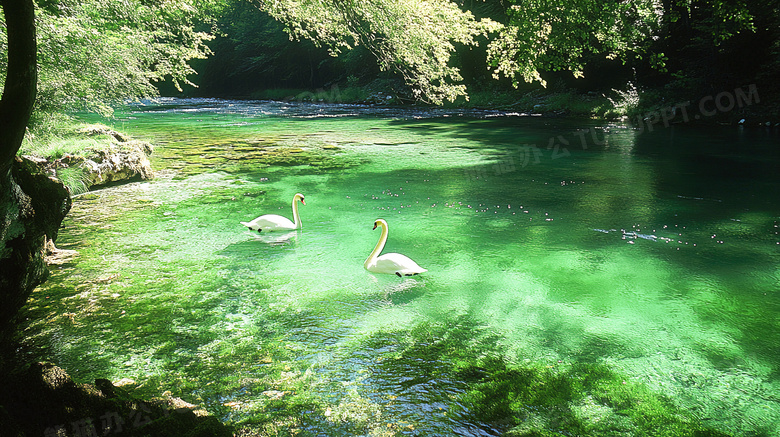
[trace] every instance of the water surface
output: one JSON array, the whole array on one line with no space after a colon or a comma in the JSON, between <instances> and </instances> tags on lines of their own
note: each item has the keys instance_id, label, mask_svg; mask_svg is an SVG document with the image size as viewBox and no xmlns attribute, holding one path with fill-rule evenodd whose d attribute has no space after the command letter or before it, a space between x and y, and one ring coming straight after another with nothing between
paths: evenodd
<instances>
[{"instance_id":1,"label":"water surface","mask_svg":"<svg viewBox=\"0 0 780 437\"><path fill-rule=\"evenodd\" d=\"M734 435L780 436L780 206L780 143L777 130L677 126L646 132L592 122L524 116L518 114L206 100L168 100L126 107L112 122L116 128L153 143L156 179L96 191L78 198L59 235L58 246L81 253L74 261L57 269L50 281L34 293L27 312L40 320L27 327L28 340L79 380L131 378L154 395L166 390L188 401L201 404L227 422L246 426L294 428L313 435L494 435L517 425L495 419L490 400L473 401L488 386L472 372L498 360L509 368L531 368L573 380L583 366L598 366L634 391L667 400L682 414L705 427ZM593 435L640 435L612 401L574 390L565 396L566 417L578 417ZM371 228L376 217L387 219L391 231L386 251L402 252L429 271L412 279L366 273L362 265L380 235ZM255 235L238 224L267 212L290 216L290 200L297 191L306 195L300 232ZM573 425L554 420L548 409L525 405L522 425L571 434ZM287 422L275 425L270 419L280 407L291 412Z\"/></svg>"}]
</instances>

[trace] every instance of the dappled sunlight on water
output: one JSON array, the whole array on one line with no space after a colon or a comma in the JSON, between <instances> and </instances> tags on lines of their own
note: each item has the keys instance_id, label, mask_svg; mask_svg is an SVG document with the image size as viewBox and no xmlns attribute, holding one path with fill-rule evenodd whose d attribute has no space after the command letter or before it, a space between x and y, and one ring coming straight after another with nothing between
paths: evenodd
<instances>
[{"instance_id":1,"label":"dappled sunlight on water","mask_svg":"<svg viewBox=\"0 0 780 437\"><path fill-rule=\"evenodd\" d=\"M631 383L642 384L713 428L737 435L777 435L780 407L778 396L780 281L776 176L756 173L752 182L740 179L729 187L708 169L689 173L690 183L677 170L693 157L666 146L664 134L638 138L634 131L616 128L598 134L604 143L583 146L571 139L565 154L547 141L593 125L488 112L456 112L250 102L168 101L163 105L129 107L115 125L159 145L154 155L157 179L97 191L78 198L57 245L81 252L76 261L61 268L31 299L28 335L78 379L131 377L151 392L169 390L237 424L251 423L276 401L296 396L320 406L312 420L298 425L315 433L361 432L387 428L399 433L490 435L507 429L483 419L459 400L473 387L455 376L455 365L497 356L519 366L531 363L555 369L579 363L604 363ZM375 218L385 218L391 227L385 252L401 252L429 271L409 279L369 273L362 266L380 236L372 229ZM258 236L238 223L268 212L291 217L290 200L297 191L307 196L300 210L302 230ZM777 162L777 154L764 149L776 136L754 140L753 151ZM583 411L597 407L590 398L570 400ZM683 143L686 130L681 126L674 141Z\"/></svg>"}]
</instances>

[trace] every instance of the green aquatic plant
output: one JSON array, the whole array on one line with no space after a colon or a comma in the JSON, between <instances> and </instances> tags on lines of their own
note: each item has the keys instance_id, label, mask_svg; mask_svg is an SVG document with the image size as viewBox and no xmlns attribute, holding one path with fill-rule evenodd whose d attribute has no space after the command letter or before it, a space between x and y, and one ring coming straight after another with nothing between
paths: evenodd
<instances>
[{"instance_id":1,"label":"green aquatic plant","mask_svg":"<svg viewBox=\"0 0 780 437\"><path fill-rule=\"evenodd\" d=\"M477 365L459 369L458 374L472 379L469 390L462 398L463 405L483 420L508 428L507 435L518 436L551 436L566 433L594 436L636 436L640 435L669 436L697 435L702 436L721 436L726 435L705 427L691 414L678 408L668 399L653 392L643 384L632 381L601 363L562 363L555 365L530 364L517 366L500 359L489 359Z\"/></svg>"},{"instance_id":2,"label":"green aquatic plant","mask_svg":"<svg viewBox=\"0 0 780 437\"><path fill-rule=\"evenodd\" d=\"M479 339L472 336L478 323L465 315L441 324L423 323L411 331L387 365L407 367L404 373L422 375L439 380L460 381L462 392L448 400L447 414L474 423L483 423L512 437L550 437L562 435L614 436L724 436L728 435L710 429L691 413L675 405L671 400L603 363L595 362L535 362L528 360L517 362L505 358L497 336L484 331Z\"/></svg>"},{"instance_id":3,"label":"green aquatic plant","mask_svg":"<svg viewBox=\"0 0 780 437\"><path fill-rule=\"evenodd\" d=\"M258 1L258 6L286 25L286 30L293 38L311 40L328 48L331 54L336 55L358 46L364 47L375 56L382 70L396 70L413 89L416 98L437 104L454 100L466 91L459 68L453 66L451 60L456 44L467 46L477 46L479 37L501 28L499 24L489 19L476 19L473 14L461 10L454 2L440 2L412 3L391 1L346 3L335 1L307 2L279 1Z\"/></svg>"},{"instance_id":4,"label":"green aquatic plant","mask_svg":"<svg viewBox=\"0 0 780 437\"><path fill-rule=\"evenodd\" d=\"M325 410L324 414L331 423L353 424L354 427L365 430L377 427L379 422L382 418L382 412L381 407L375 403L359 395L356 390L352 390L348 394L339 404L333 407L329 407Z\"/></svg>"}]
</instances>

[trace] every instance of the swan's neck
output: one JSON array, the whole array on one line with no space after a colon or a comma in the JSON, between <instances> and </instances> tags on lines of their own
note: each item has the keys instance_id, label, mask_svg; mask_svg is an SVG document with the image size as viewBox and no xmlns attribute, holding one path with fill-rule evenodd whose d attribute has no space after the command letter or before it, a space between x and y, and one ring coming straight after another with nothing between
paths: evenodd
<instances>
[{"instance_id":1,"label":"swan's neck","mask_svg":"<svg viewBox=\"0 0 780 437\"><path fill-rule=\"evenodd\" d=\"M370 264L376 259L383 249L386 243L388 235L388 230L387 225L381 224L381 235L379 240L377 244L365 262L363 267L367 267Z\"/></svg>"},{"instance_id":2,"label":"swan's neck","mask_svg":"<svg viewBox=\"0 0 780 437\"><path fill-rule=\"evenodd\" d=\"M298 210L297 197L294 197L292 203L293 223L296 229L302 227L302 225L300 219Z\"/></svg>"}]
</instances>

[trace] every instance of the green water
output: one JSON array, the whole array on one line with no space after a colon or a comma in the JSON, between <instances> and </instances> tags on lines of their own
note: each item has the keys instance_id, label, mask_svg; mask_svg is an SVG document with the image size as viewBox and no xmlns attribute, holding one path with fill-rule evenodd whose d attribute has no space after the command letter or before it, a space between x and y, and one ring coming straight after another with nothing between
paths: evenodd
<instances>
[{"instance_id":1,"label":"green water","mask_svg":"<svg viewBox=\"0 0 780 437\"><path fill-rule=\"evenodd\" d=\"M646 132L589 122L498 114L201 100L172 100L125 108L112 123L118 128L155 144L156 179L104 189L77 198L59 236L58 248L80 251L75 260L55 269L51 280L35 292L28 307L27 341L39 355L61 364L77 381L130 378L152 396L164 391L202 405L228 423L268 434L292 428L303 435L492 435L512 429L519 435L689 435L689 429L708 429L739 436L780 436L780 139L777 130L677 126ZM386 250L408 255L429 272L408 279L367 273L362 264L380 237L372 228L375 218L386 218L391 229ZM291 217L290 202L296 191L306 195L301 231L258 236L238 224L268 212Z\"/></svg>"}]
</instances>

